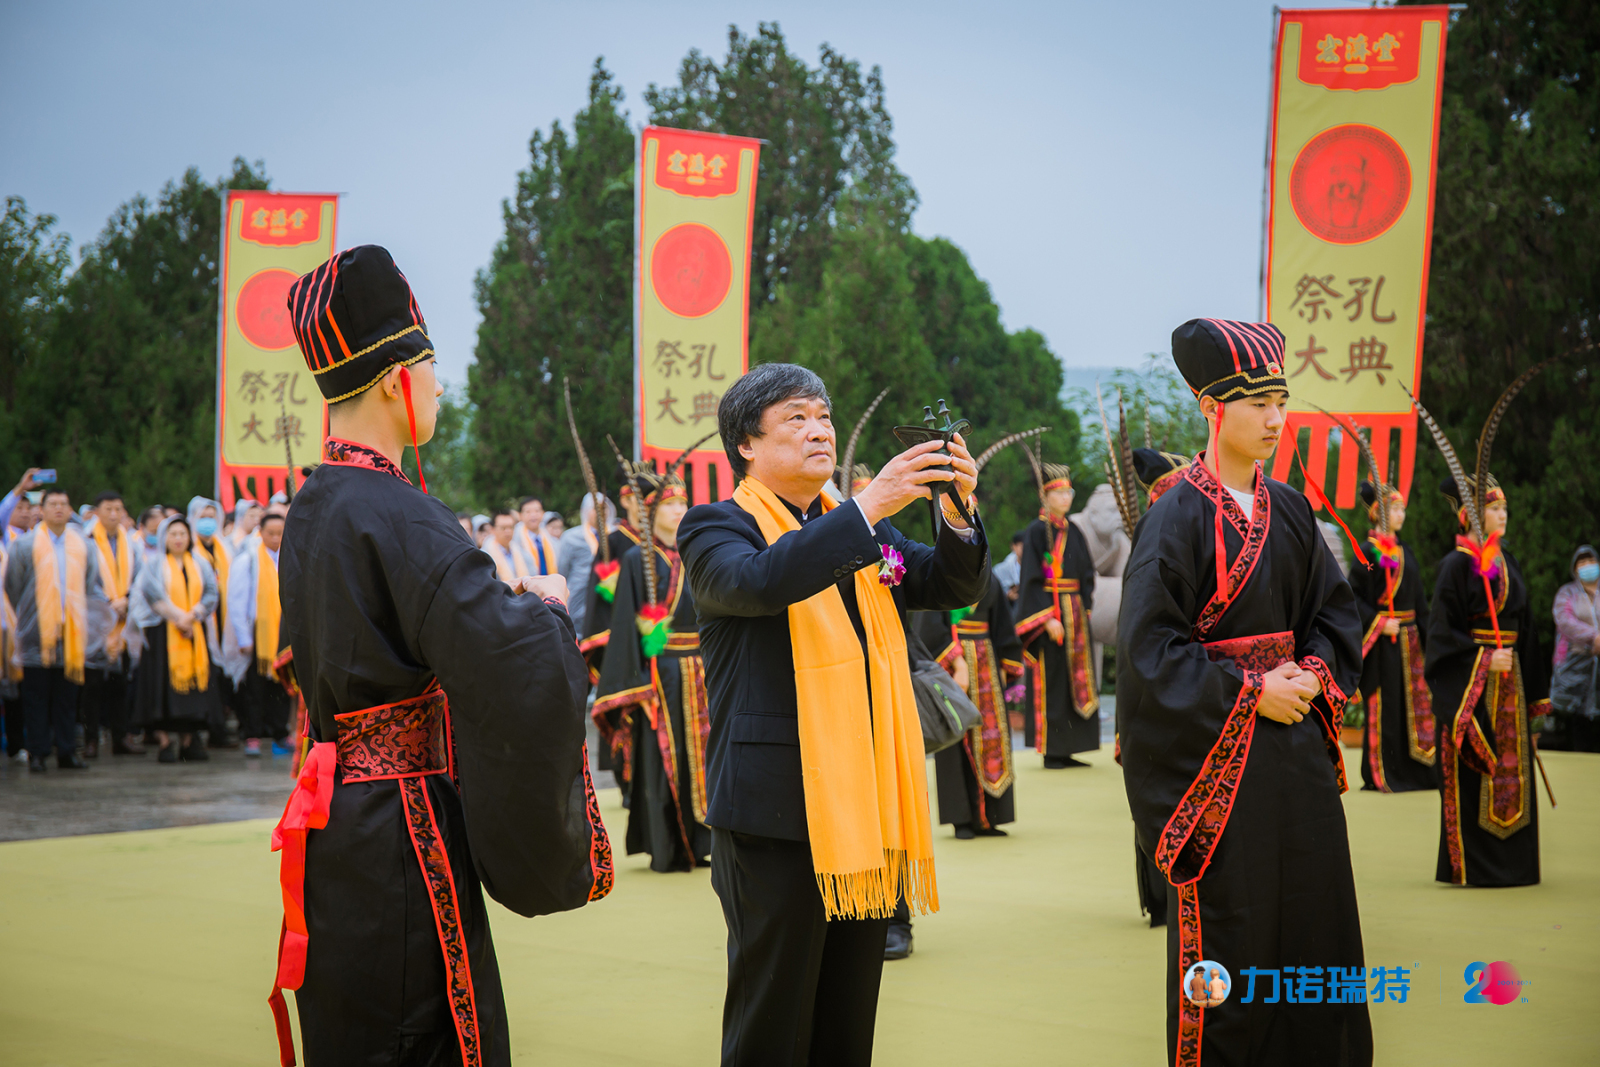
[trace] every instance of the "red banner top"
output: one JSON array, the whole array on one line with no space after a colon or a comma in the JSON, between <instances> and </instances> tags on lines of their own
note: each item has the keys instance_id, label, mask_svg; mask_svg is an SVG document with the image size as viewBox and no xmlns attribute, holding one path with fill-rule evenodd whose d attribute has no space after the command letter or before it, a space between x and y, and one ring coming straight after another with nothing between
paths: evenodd
<instances>
[{"instance_id":1,"label":"red banner top","mask_svg":"<svg viewBox=\"0 0 1600 1067\"><path fill-rule=\"evenodd\" d=\"M1374 90L1415 80L1418 76L1421 47L1421 24L1426 20L1448 19L1448 6L1328 10L1286 10L1281 13L1282 23L1301 23L1299 76L1302 81L1335 90Z\"/></svg>"},{"instance_id":2,"label":"red banner top","mask_svg":"<svg viewBox=\"0 0 1600 1067\"><path fill-rule=\"evenodd\" d=\"M314 242L320 238L321 207L328 197L324 195L302 195L252 191L233 193L233 201L243 205L241 237L254 243L274 247L292 246Z\"/></svg>"},{"instance_id":3,"label":"red banner top","mask_svg":"<svg viewBox=\"0 0 1600 1067\"><path fill-rule=\"evenodd\" d=\"M735 149L742 143L757 145L759 140L657 127L649 127L645 134L660 141L653 181L659 186L682 195L697 197L717 197L736 193L738 186L737 151L729 152L731 141Z\"/></svg>"}]
</instances>

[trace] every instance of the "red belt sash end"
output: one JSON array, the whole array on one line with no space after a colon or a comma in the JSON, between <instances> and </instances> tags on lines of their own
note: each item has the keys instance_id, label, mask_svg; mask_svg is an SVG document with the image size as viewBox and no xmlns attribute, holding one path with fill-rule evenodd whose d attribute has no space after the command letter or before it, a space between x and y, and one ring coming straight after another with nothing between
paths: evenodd
<instances>
[{"instance_id":1,"label":"red belt sash end","mask_svg":"<svg viewBox=\"0 0 1600 1067\"><path fill-rule=\"evenodd\" d=\"M295 1063L292 1034L283 989L297 990L303 983L308 942L304 910L304 886L307 831L324 828L328 823L337 759L336 746L332 741L313 744L272 836L271 851L281 851L280 882L284 906L279 949L278 966L269 1002L275 1018L282 1067L292 1067Z\"/></svg>"}]
</instances>

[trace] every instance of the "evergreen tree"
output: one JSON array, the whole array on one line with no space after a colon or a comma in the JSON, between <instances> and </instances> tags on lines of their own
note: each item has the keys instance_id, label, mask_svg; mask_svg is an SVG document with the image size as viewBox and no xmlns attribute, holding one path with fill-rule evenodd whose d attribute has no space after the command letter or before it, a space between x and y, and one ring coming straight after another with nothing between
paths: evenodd
<instances>
[{"instance_id":1,"label":"evergreen tree","mask_svg":"<svg viewBox=\"0 0 1600 1067\"><path fill-rule=\"evenodd\" d=\"M620 105L623 96L599 59L591 74L588 104L574 118L570 137L557 121L547 134L536 130L530 142L530 165L518 174L515 198L504 203L505 234L476 284L481 315L475 362L468 371L468 396L474 407L470 449L474 501L493 506L525 493L544 494L548 508L574 508L585 489L567 423L562 396L563 377L569 377L578 427L609 495L615 492L605 435L611 433L625 453L631 451L633 376L632 335L634 134Z\"/></svg>"},{"instance_id":2,"label":"evergreen tree","mask_svg":"<svg viewBox=\"0 0 1600 1067\"><path fill-rule=\"evenodd\" d=\"M0 413L0 477L9 489L10 479L27 467L41 461L38 452L21 432L29 395L20 385L41 370L50 326L71 259L69 237L53 232L57 219L49 214L31 214L22 198L8 196L0 226Z\"/></svg>"},{"instance_id":3,"label":"evergreen tree","mask_svg":"<svg viewBox=\"0 0 1600 1067\"><path fill-rule=\"evenodd\" d=\"M1600 304L1600 209L1600 142L1600 7L1568 0L1490 0L1473 4L1451 24L1446 62L1421 398L1470 464L1479 430L1502 387L1537 361L1593 341ZM1549 367L1512 405L1494 443L1491 468L1507 492L1510 513L1507 544L1520 560L1547 649L1554 639L1550 608L1556 587L1568 580L1571 551L1600 531L1600 470L1593 459L1600 448L1600 357L1590 348ZM1430 589L1437 561L1451 549L1458 524L1436 487L1448 472L1422 428L1406 538L1417 548Z\"/></svg>"},{"instance_id":4,"label":"evergreen tree","mask_svg":"<svg viewBox=\"0 0 1600 1067\"><path fill-rule=\"evenodd\" d=\"M213 487L221 194L224 189L266 189L269 183L262 166L235 159L231 173L208 184L194 167L164 187L154 205L141 195L121 206L83 257L55 305L41 358L27 361L17 375L17 432L32 462L56 467L78 502L102 488L116 488L134 503L158 500L179 504Z\"/></svg>"}]
</instances>

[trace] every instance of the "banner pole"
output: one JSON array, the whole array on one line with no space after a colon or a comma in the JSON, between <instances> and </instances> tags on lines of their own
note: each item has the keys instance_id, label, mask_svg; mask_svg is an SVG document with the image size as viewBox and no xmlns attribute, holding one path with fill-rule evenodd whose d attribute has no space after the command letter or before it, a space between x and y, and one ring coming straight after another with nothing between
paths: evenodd
<instances>
[{"instance_id":1,"label":"banner pole","mask_svg":"<svg viewBox=\"0 0 1600 1067\"><path fill-rule=\"evenodd\" d=\"M221 224L219 228L217 341L214 435L214 498L220 502L224 500L222 489L223 465L222 446L223 436L224 343L227 250L231 189L220 190L221 208ZM229 500L226 505L230 510L233 504Z\"/></svg>"},{"instance_id":2,"label":"banner pole","mask_svg":"<svg viewBox=\"0 0 1600 1067\"><path fill-rule=\"evenodd\" d=\"M1269 42L1269 90L1264 139L1263 174L1260 209L1261 233L1258 249L1258 307L1255 320L1260 321L1264 319L1264 296L1266 281L1265 261L1268 238L1268 209L1270 188L1273 120L1276 104L1276 79L1279 26L1281 8L1275 4L1272 9L1272 31Z\"/></svg>"}]
</instances>

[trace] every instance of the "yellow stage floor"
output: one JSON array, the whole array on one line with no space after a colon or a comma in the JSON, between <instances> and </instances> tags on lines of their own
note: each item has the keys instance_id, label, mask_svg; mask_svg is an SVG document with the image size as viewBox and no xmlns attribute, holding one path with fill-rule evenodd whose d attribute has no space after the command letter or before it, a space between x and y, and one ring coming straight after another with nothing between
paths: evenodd
<instances>
[{"instance_id":1,"label":"yellow stage floor","mask_svg":"<svg viewBox=\"0 0 1600 1067\"><path fill-rule=\"evenodd\" d=\"M266 999L279 923L276 857L268 853L269 822L251 822L0 844L0 1063L11 1065L275 1064L276 1056ZM917 922L915 956L886 966L878 1027L877 1064L925 1067L982 1063L1156 1065L1164 1059L1164 933L1147 929L1135 901L1131 831L1119 774L1104 750L1091 769L1045 773L1032 752L1019 755L1019 814L1009 838L956 842L943 827L937 840L942 913ZM1432 793L1391 796L1354 792L1346 796L1369 965L1415 967L1409 1002L1372 1006L1378 1064L1595 1064L1600 1051L1600 755L1553 753L1545 757L1561 808L1541 808L1544 884L1508 890L1455 889L1433 883L1438 801ZM722 918L706 872L654 876L637 857L623 860L611 898L575 913L526 922L496 908L494 922L517 1059L524 1064L703 1065L716 1062L725 961ZM1526 1003L1465 1005L1463 970L1470 961L1510 960L1527 982ZM617 828L624 814L607 789L604 816Z\"/></svg>"}]
</instances>

